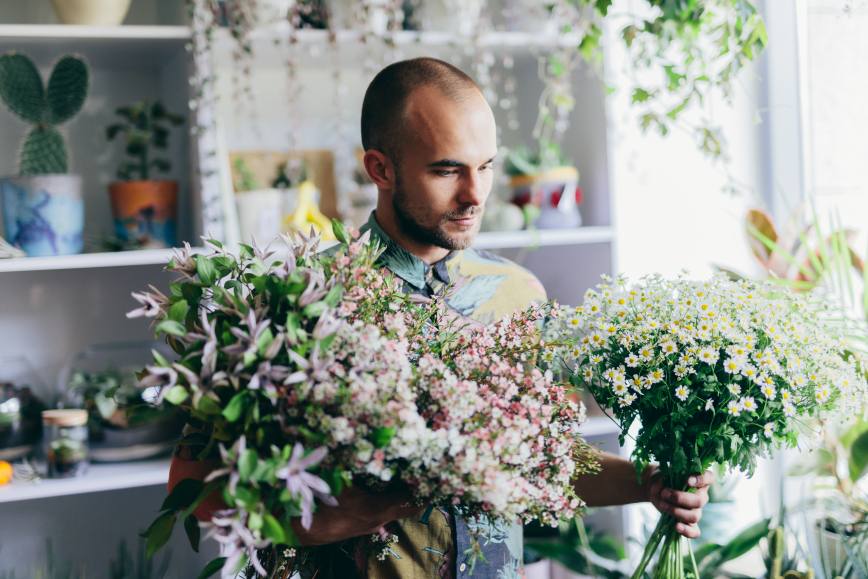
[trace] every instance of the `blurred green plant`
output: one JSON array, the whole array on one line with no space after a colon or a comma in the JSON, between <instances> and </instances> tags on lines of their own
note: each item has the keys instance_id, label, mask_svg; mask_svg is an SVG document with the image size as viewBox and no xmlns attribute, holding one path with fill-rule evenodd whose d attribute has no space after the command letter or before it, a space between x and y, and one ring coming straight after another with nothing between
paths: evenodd
<instances>
[{"instance_id":1,"label":"blurred green plant","mask_svg":"<svg viewBox=\"0 0 868 579\"><path fill-rule=\"evenodd\" d=\"M75 56L64 56L55 64L46 87L32 59L16 51L0 55L0 98L15 115L33 126L21 145L19 161L19 175L65 174L68 169L68 156L63 137L57 127L72 118L81 110L87 95L89 84L88 68L83 59Z\"/></svg>"},{"instance_id":2,"label":"blurred green plant","mask_svg":"<svg viewBox=\"0 0 868 579\"><path fill-rule=\"evenodd\" d=\"M106 137L110 141L123 134L125 140L125 152L131 159L123 162L116 175L122 180L150 180L152 170L165 173L171 170L171 162L167 159L151 155L151 147L164 151L168 146L168 139L171 126L180 126L183 122L183 117L169 112L162 103L143 100L130 105L117 108L115 112L123 121L109 125L106 129Z\"/></svg>"}]
</instances>

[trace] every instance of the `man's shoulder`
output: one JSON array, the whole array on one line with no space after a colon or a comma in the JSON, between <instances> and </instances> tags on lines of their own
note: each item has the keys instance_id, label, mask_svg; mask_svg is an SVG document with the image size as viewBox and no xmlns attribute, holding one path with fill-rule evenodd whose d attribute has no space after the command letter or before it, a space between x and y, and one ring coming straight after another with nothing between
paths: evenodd
<instances>
[{"instance_id":1,"label":"man's shoulder","mask_svg":"<svg viewBox=\"0 0 868 579\"><path fill-rule=\"evenodd\" d=\"M512 260L487 250L470 248L462 252L460 265L463 273L471 276L475 274L485 275L497 274L513 282L527 284L529 293L540 295L542 300L546 300L546 293L543 285L537 277L530 271Z\"/></svg>"},{"instance_id":2,"label":"man's shoulder","mask_svg":"<svg viewBox=\"0 0 868 579\"><path fill-rule=\"evenodd\" d=\"M523 309L534 303L546 301L546 293L544 287L534 274L511 260L490 252L471 248L463 251L449 263L450 276L455 284L456 291L449 299L449 304L461 313L483 322L490 322Z\"/></svg>"}]
</instances>

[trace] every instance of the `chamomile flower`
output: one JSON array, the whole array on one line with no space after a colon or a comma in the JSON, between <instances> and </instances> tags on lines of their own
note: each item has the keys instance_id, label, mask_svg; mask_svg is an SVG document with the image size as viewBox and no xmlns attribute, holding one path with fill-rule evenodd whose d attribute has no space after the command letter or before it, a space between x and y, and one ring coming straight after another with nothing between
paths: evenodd
<instances>
[{"instance_id":1,"label":"chamomile flower","mask_svg":"<svg viewBox=\"0 0 868 579\"><path fill-rule=\"evenodd\" d=\"M729 357L724 363L724 370L730 374L734 374L740 372L744 363L743 360L733 357Z\"/></svg>"},{"instance_id":2,"label":"chamomile flower","mask_svg":"<svg viewBox=\"0 0 868 579\"><path fill-rule=\"evenodd\" d=\"M735 416L740 416L742 409L737 401L732 400L728 403L727 407L727 411L730 415Z\"/></svg>"},{"instance_id":3,"label":"chamomile flower","mask_svg":"<svg viewBox=\"0 0 868 579\"><path fill-rule=\"evenodd\" d=\"M710 347L706 347L699 350L698 357L701 361L709 365L714 365L718 361L719 355L717 350Z\"/></svg>"},{"instance_id":4,"label":"chamomile flower","mask_svg":"<svg viewBox=\"0 0 868 579\"><path fill-rule=\"evenodd\" d=\"M815 398L817 402L822 404L829 400L831 396L831 389L827 386L819 386L815 392Z\"/></svg>"},{"instance_id":5,"label":"chamomile flower","mask_svg":"<svg viewBox=\"0 0 868 579\"><path fill-rule=\"evenodd\" d=\"M617 382L612 384L612 389L615 393L615 394L620 396L628 392L627 386L625 382Z\"/></svg>"},{"instance_id":6,"label":"chamomile flower","mask_svg":"<svg viewBox=\"0 0 868 579\"><path fill-rule=\"evenodd\" d=\"M775 431L775 424L770 422L771 423L766 423L763 428L764 436L771 439Z\"/></svg>"},{"instance_id":7,"label":"chamomile flower","mask_svg":"<svg viewBox=\"0 0 868 579\"><path fill-rule=\"evenodd\" d=\"M675 396L682 401L684 401L689 397L690 391L688 387L684 385L679 385L675 390Z\"/></svg>"},{"instance_id":8,"label":"chamomile flower","mask_svg":"<svg viewBox=\"0 0 868 579\"><path fill-rule=\"evenodd\" d=\"M757 409L757 405L753 397L747 396L749 397L744 397L739 400L739 404L744 411L749 412L755 412Z\"/></svg>"},{"instance_id":9,"label":"chamomile flower","mask_svg":"<svg viewBox=\"0 0 868 579\"><path fill-rule=\"evenodd\" d=\"M626 366L633 368L637 367L640 363L640 360L638 356L634 354L630 354L625 360Z\"/></svg>"},{"instance_id":10,"label":"chamomile flower","mask_svg":"<svg viewBox=\"0 0 868 579\"><path fill-rule=\"evenodd\" d=\"M769 400L774 400L776 395L776 388L772 385L764 384L761 388L762 394Z\"/></svg>"},{"instance_id":11,"label":"chamomile flower","mask_svg":"<svg viewBox=\"0 0 868 579\"><path fill-rule=\"evenodd\" d=\"M732 395L737 396L741 394L742 390L741 386L737 383L736 382L732 382L727 385L728 392L729 391Z\"/></svg>"},{"instance_id":12,"label":"chamomile flower","mask_svg":"<svg viewBox=\"0 0 868 579\"><path fill-rule=\"evenodd\" d=\"M677 346L675 342L670 340L667 340L660 345L662 351L664 355L669 355L675 353L677 350Z\"/></svg>"}]
</instances>

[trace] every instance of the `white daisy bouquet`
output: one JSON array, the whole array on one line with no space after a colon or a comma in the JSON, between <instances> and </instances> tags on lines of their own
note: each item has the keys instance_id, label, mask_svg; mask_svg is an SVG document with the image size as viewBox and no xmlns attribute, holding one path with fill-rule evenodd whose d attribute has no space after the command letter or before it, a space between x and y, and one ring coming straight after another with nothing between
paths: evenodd
<instances>
[{"instance_id":1,"label":"white daisy bouquet","mask_svg":"<svg viewBox=\"0 0 868 579\"><path fill-rule=\"evenodd\" d=\"M586 446L576 440L583 412L536 362L543 348L538 324L551 308L539 305L489 327L466 324L449 312L443 299L421 300L402 292L401 281L376 265L379 248L366 237L354 239L335 223L341 245L332 253L318 252L317 238L289 237L286 258L244 244L236 255L212 240L210 254L193 255L188 249L179 251L167 267L179 275L166 296L154 289L133 295L142 305L129 315L154 318L156 332L166 338L178 356L173 361L155 353L153 363L142 372L141 385L159 388L160 398L184 410L189 424L183 443L200 459L214 459L219 465L204 481L188 479L177 484L146 534L150 553L166 543L176 522L182 521L195 548L201 531L193 513L201 502L218 495L224 507L202 526L221 546L221 556L208 567L229 576L246 566L250 575L286 574L317 563L312 549L300 549L290 523L295 516L308 529L318 505L335 505L344 486L355 483L374 490L389 484L405 484L420 505L450 505L465 517L485 516L510 522L538 518L552 524L582 507L571 486L573 475L594 468ZM379 536L373 542L379 551L391 539Z\"/></svg>"},{"instance_id":2,"label":"white daisy bouquet","mask_svg":"<svg viewBox=\"0 0 868 579\"><path fill-rule=\"evenodd\" d=\"M573 340L573 346L560 348L559 355L574 384L586 387L620 425L622 443L636 424L634 461L640 473L652 461L658 462L668 487L685 490L687 478L717 463L752 473L758 457L780 445L795 446L805 428L803 419L833 410L865 407L866 384L844 342L829 332L815 306L777 285L730 280L721 275L704 282L650 276L631 286L625 278L609 279L586 293L581 307L563 308L557 322L548 325L552 340ZM686 554L672 518L664 514L651 537L633 577L642 578L655 554L659 554L653 578L699 577L688 541Z\"/></svg>"}]
</instances>

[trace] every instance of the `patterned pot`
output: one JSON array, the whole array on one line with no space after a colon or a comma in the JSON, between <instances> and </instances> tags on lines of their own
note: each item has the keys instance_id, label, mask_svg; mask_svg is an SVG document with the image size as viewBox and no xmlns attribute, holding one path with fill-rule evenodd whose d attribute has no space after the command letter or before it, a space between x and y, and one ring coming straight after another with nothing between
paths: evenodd
<instances>
[{"instance_id":1,"label":"patterned pot","mask_svg":"<svg viewBox=\"0 0 868 579\"><path fill-rule=\"evenodd\" d=\"M5 237L10 243L19 247L30 256L43 256L64 255L80 253L83 247L84 205L82 195L82 181L79 175L56 174L0 178L0 201L2 208Z\"/></svg>"},{"instance_id":2,"label":"patterned pot","mask_svg":"<svg viewBox=\"0 0 868 579\"><path fill-rule=\"evenodd\" d=\"M124 241L136 240L145 247L154 248L172 247L176 245L176 229L178 185L176 181L154 180L145 181L124 181L112 183L109 188L116 235Z\"/></svg>"}]
</instances>

